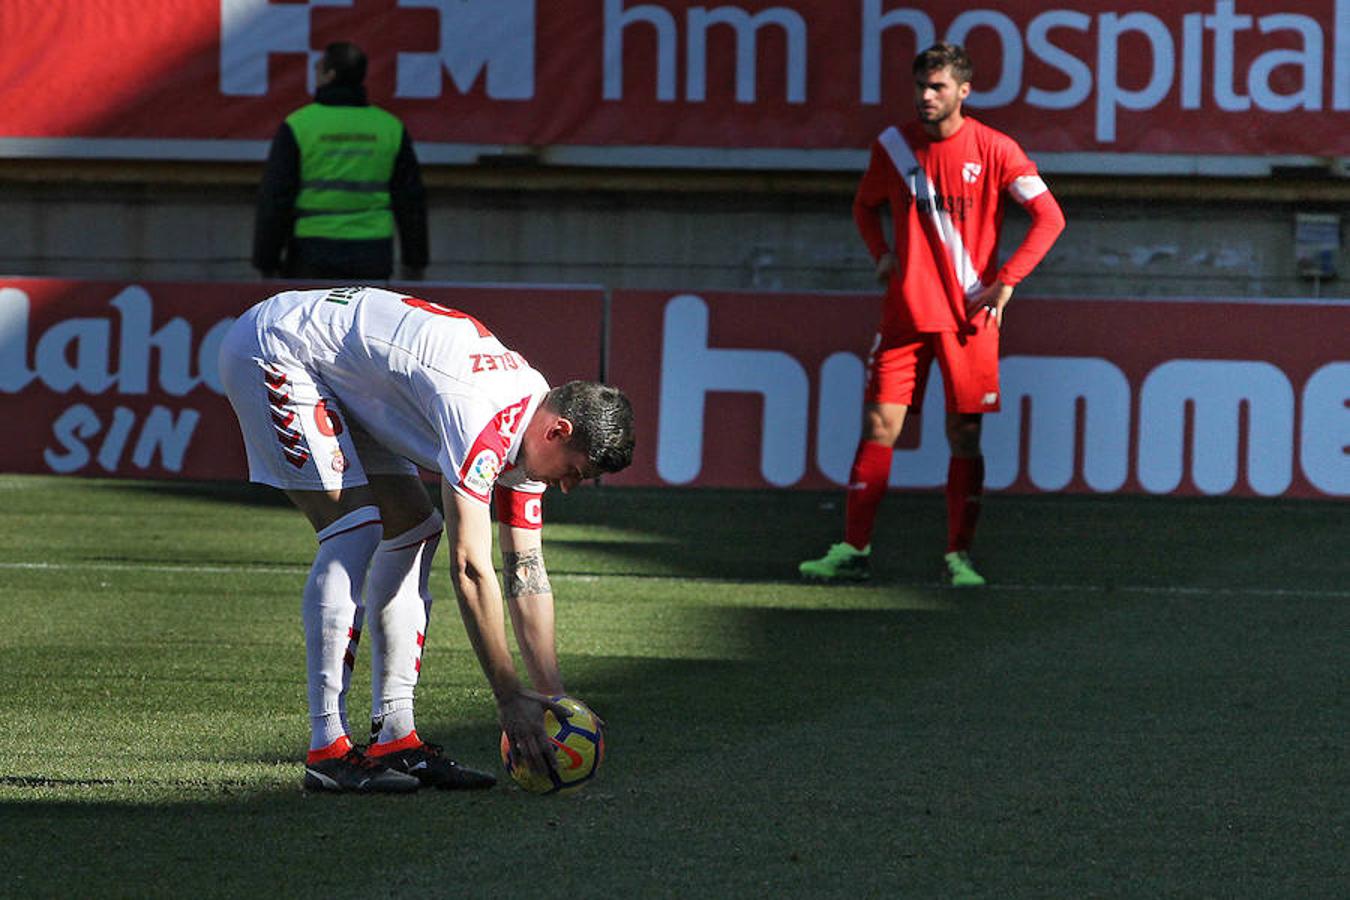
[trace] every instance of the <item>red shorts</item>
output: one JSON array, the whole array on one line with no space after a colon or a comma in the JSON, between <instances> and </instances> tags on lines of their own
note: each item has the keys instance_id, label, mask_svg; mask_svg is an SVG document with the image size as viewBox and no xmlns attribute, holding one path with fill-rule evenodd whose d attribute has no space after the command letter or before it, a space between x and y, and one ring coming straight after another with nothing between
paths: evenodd
<instances>
[{"instance_id":1,"label":"red shorts","mask_svg":"<svg viewBox=\"0 0 1350 900\"><path fill-rule=\"evenodd\" d=\"M906 405L918 413L934 357L938 361L942 374L947 411L953 413L982 413L999 411L1000 401L998 370L999 329L992 323L982 324L970 333L937 332L900 335L885 335L878 333L868 360L864 398L867 403L889 403Z\"/></svg>"}]
</instances>

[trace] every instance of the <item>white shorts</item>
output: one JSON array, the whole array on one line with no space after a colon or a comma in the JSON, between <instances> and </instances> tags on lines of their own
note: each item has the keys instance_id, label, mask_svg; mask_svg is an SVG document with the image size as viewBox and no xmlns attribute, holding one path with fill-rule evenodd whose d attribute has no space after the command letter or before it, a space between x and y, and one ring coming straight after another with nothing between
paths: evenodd
<instances>
[{"instance_id":1,"label":"white shorts","mask_svg":"<svg viewBox=\"0 0 1350 900\"><path fill-rule=\"evenodd\" d=\"M314 372L279 347L264 347L257 337L256 319L251 309L233 325L222 342L219 360L220 379L238 419L246 450L250 480L285 490L329 491L368 484L367 474L418 475L417 465L385 449L346 416L337 397Z\"/></svg>"}]
</instances>

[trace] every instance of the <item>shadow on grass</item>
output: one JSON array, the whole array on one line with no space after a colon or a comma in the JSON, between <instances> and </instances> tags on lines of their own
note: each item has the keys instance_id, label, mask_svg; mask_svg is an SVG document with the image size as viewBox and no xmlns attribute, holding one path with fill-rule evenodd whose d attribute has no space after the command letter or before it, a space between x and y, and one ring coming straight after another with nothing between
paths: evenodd
<instances>
[{"instance_id":1,"label":"shadow on grass","mask_svg":"<svg viewBox=\"0 0 1350 900\"><path fill-rule=\"evenodd\" d=\"M706 868L712 883L695 877L689 889L716 891L717 872L730 864L753 872L754 864L728 855L731 840L757 815L772 816L779 799L771 792L746 794L745 771L791 773L806 758L829 758L836 750L831 721L863 697L874 697L910 667L903 655L879 654L863 668L851 663L861 647L883 636L922 627L935 614L910 610L849 612L719 609L712 616L737 658L708 660L601 656L570 659L569 674L608 721L609 756L597 782L575 797L535 798L504 783L491 791L468 794L425 792L413 797L308 796L298 789L301 768L293 747L222 756L220 762L273 764L293 758L294 782L275 788L220 783L147 783L10 776L7 785L54 795L49 799L0 803L7 859L0 882L28 892L98 893L100 886L117 885L123 895L155 894L171 885L176 895L390 895L405 889L460 896L556 896L557 890L588 897L601 885L617 896L649 895L668 886L661 835L679 831L696 836L682 860ZM419 702L419 730L466 764L497 768L497 728L486 708L481 721L465 727L462 714L438 714L434 695ZM750 854L769 837L767 833L738 838ZM144 802L118 801L118 792L145 792ZM542 881L521 880L523 864ZM618 857L651 855L648 864ZM802 731L789 741L774 737ZM854 683L861 673L870 687Z\"/></svg>"},{"instance_id":2,"label":"shadow on grass","mask_svg":"<svg viewBox=\"0 0 1350 900\"><path fill-rule=\"evenodd\" d=\"M1291 571L1299 573L1299 585L1337 591L1343 583L1344 508L1342 503L1229 498L1068 495L989 495L974 552L980 569L994 583L1114 586L1287 587ZM583 575L642 575L778 582L797 581L796 563L820 555L841 534L843 496L838 492L587 487L566 496L552 490L545 495L545 549L551 573ZM873 547L873 576L880 581L930 584L939 580L946 530L944 500L939 493L896 491L888 496L880 511ZM130 504L180 500L240 508L244 514L230 519L247 539L247 509L288 509L284 495L270 488L230 482L107 482L88 479L83 485L124 495ZM602 529L595 537L575 538L559 525Z\"/></svg>"},{"instance_id":3,"label":"shadow on grass","mask_svg":"<svg viewBox=\"0 0 1350 900\"><path fill-rule=\"evenodd\" d=\"M62 798L3 803L5 893L240 896L392 896L418 892L444 896L1087 896L1104 890L1125 895L1214 894L1241 883L1257 894L1326 895L1345 871L1332 823L1344 782L1342 708L1307 704L1335 670L1335 642L1309 643L1308 624L1321 633L1346 617L1317 599L1279 604L1211 597L1034 597L1021 601L990 595L912 593L900 608L830 609L819 607L710 606L704 624L721 655L709 659L600 655L569 658L569 676L609 723L609 755L598 781L573 798L537 798L504 786L486 792L386 797L307 796L293 783L263 790L224 783L180 787L173 801L108 799L103 785L61 787ZM489 716L468 726L424 696L418 726L469 765L494 761L497 731ZM291 748L273 748L243 762L289 760Z\"/></svg>"},{"instance_id":4,"label":"shadow on grass","mask_svg":"<svg viewBox=\"0 0 1350 900\"><path fill-rule=\"evenodd\" d=\"M574 798L536 798L505 787L479 794L376 798L303 795L296 748L269 744L221 761L294 768L283 786L213 780L140 784L6 771L0 813L0 894L28 895L389 896L420 892L444 896L840 896L1339 895L1346 879L1339 799L1345 797L1343 655L1343 505L1147 498L998 498L987 503L979 558L990 574L1036 585L1094 585L1098 591L952 592L895 588L801 589L787 603L678 605L648 618L623 654L568 657L567 676L609 722L610 753L599 780ZM730 579L773 596L801 558L818 553L837 535L840 497L801 492L595 490L547 499L546 519L584 534L550 543L552 572ZM926 580L942 547L942 498L901 493L888 499L878 531L877 570L883 581ZM126 483L101 487L125 499L125 515L173 516L172 501L202 501L243 508L220 521L250 547L257 507L286 506L277 493L238 484ZM496 761L496 729L487 706L471 726L424 695L418 725L470 765ZM707 636L682 656L650 649L679 627ZM166 734L163 753L209 763L210 747L177 748ZM136 704L136 689L100 684L109 704ZM170 532L150 554L189 560ZM69 485L60 503L82 510L81 484ZM1158 592L1113 592L1113 585L1159 586ZM661 612L660 590L644 602ZM232 544L218 555L243 558Z\"/></svg>"}]
</instances>

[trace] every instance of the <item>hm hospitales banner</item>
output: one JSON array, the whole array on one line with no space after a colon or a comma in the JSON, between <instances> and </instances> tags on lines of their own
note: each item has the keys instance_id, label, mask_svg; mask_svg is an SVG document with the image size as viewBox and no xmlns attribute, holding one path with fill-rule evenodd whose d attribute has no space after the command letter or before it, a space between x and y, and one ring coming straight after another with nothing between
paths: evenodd
<instances>
[{"instance_id":1,"label":"hm hospitales banner","mask_svg":"<svg viewBox=\"0 0 1350 900\"><path fill-rule=\"evenodd\" d=\"M266 141L286 114L311 98L314 60L328 41L353 40L368 50L371 99L403 117L430 160L474 160L474 148L570 148L608 151L589 159L623 161L636 147L813 152L819 166L856 164L829 151L862 150L884 126L912 116L910 63L916 51L942 38L967 45L977 66L968 112L1015 135L1030 152L1090 154L1089 168L1108 173L1116 153L1350 156L1350 0L1179 0L1167 4L1106 0L977 0L972 4L898 2L889 0L193 0L6 0L0 7L0 153L261 159ZM717 157L727 164L764 165L768 155Z\"/></svg>"}]
</instances>

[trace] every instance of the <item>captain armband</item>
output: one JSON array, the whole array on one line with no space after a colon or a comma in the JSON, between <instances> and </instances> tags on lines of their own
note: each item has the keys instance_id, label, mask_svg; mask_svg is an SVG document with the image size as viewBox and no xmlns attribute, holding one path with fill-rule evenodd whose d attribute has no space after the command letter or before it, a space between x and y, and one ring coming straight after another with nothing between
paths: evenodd
<instances>
[{"instance_id":1,"label":"captain armband","mask_svg":"<svg viewBox=\"0 0 1350 900\"><path fill-rule=\"evenodd\" d=\"M1012 197L1021 205L1025 205L1032 200L1048 191L1048 187L1042 178L1038 175L1026 175L1014 179L1008 189Z\"/></svg>"}]
</instances>

